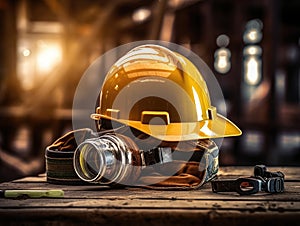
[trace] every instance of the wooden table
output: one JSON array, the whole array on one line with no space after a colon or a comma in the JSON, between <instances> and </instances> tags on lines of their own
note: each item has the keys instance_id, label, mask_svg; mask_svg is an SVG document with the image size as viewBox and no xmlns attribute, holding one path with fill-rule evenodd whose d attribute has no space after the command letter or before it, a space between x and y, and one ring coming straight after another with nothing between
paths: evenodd
<instances>
[{"instance_id":1,"label":"wooden table","mask_svg":"<svg viewBox=\"0 0 300 226\"><path fill-rule=\"evenodd\" d=\"M26 178L1 184L0 189L62 189L66 192L64 198L55 199L51 198L27 199L0 199L0 225L44 225L143 225L225 225L252 225L256 226L261 225L278 225L293 226L300 225L300 168L294 167L267 167L271 171L282 171L286 174L285 192L280 194L257 193L256 195L242 196L233 193L221 194L212 193L210 183L198 190L188 191L160 191L134 188L120 189L109 189L98 186L67 186L50 184L46 182L45 175ZM250 176L253 172L251 167L222 167L219 171L220 178L236 178L240 176Z\"/></svg>"}]
</instances>

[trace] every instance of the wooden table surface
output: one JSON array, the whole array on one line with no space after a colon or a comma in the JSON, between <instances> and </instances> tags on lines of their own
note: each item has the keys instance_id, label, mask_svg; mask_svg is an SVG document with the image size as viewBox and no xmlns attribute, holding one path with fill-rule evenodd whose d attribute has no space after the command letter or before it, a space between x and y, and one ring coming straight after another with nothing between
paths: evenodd
<instances>
[{"instance_id":1,"label":"wooden table surface","mask_svg":"<svg viewBox=\"0 0 300 226\"><path fill-rule=\"evenodd\" d=\"M64 198L12 199L0 199L0 225L118 225L225 225L247 225L273 225L300 225L300 167L268 167L268 171L281 171L285 173L285 192L280 194L270 194L261 192L254 195L242 196L234 193L218 194L212 192L210 182L198 190L186 191L164 191L135 188L119 189L110 189L99 186L76 186L56 185L47 183L44 174L36 177L29 177L14 181L0 184L0 189L63 189L65 193ZM240 176L249 176L253 174L253 167L221 167L218 174L220 178L236 178Z\"/></svg>"}]
</instances>

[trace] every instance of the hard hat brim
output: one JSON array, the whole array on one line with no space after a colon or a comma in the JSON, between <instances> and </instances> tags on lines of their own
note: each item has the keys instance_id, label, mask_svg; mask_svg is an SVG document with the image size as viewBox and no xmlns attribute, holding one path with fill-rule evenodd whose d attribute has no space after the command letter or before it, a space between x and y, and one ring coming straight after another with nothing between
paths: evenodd
<instances>
[{"instance_id":1,"label":"hard hat brim","mask_svg":"<svg viewBox=\"0 0 300 226\"><path fill-rule=\"evenodd\" d=\"M171 123L167 125L162 125L144 124L139 121L128 120L120 119L115 119L111 117L104 115L98 115L102 118L118 122L127 125L156 138L161 140L168 141L175 141L194 140L201 139L220 138L225 137L238 136L242 134L242 131L232 122L223 116L219 114L212 120L204 120L197 122L191 122Z\"/></svg>"}]
</instances>

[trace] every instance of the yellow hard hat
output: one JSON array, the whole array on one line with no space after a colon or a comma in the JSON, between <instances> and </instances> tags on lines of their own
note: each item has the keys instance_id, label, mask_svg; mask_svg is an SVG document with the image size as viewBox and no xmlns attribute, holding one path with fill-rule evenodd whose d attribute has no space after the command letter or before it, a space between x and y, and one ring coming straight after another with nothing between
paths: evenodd
<instances>
[{"instance_id":1,"label":"yellow hard hat","mask_svg":"<svg viewBox=\"0 0 300 226\"><path fill-rule=\"evenodd\" d=\"M201 74L192 62L180 54L159 45L148 44L136 47L127 53L114 64L106 75L99 98L100 102L95 114L90 115L93 120L107 119L127 125L156 138L167 141L178 141L236 136L241 135L241 130L233 123L223 116L217 113L216 108L211 103L209 94L206 83Z\"/></svg>"}]
</instances>

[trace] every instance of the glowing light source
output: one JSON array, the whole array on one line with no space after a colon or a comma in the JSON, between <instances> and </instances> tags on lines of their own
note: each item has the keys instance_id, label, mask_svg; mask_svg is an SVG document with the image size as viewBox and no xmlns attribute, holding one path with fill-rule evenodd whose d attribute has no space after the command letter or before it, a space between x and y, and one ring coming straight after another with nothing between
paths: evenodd
<instances>
[{"instance_id":1,"label":"glowing light source","mask_svg":"<svg viewBox=\"0 0 300 226\"><path fill-rule=\"evenodd\" d=\"M45 74L49 73L52 69L60 63L62 59L62 51L60 45L57 43L52 42L47 43L43 42L39 42L38 46L37 57L36 55L37 67L37 72L41 74Z\"/></svg>"},{"instance_id":2,"label":"glowing light source","mask_svg":"<svg viewBox=\"0 0 300 226\"><path fill-rule=\"evenodd\" d=\"M244 61L244 78L245 82L249 85L258 85L262 79L262 62L261 57L262 53L262 49L257 43L261 41L262 37L262 31L261 31L263 26L262 22L258 19L253 19L255 20L251 20L246 24L245 31L243 37L244 42L246 45L243 51Z\"/></svg>"},{"instance_id":3,"label":"glowing light source","mask_svg":"<svg viewBox=\"0 0 300 226\"><path fill-rule=\"evenodd\" d=\"M18 41L18 57L17 72L18 78L24 90L29 90L33 89L36 85L40 83L44 76L45 76L54 70L62 61L63 53L62 54L61 40L56 38L54 39L42 39L33 37L20 38Z\"/></svg>"},{"instance_id":4,"label":"glowing light source","mask_svg":"<svg viewBox=\"0 0 300 226\"><path fill-rule=\"evenodd\" d=\"M262 34L261 30L263 26L261 21L258 19L253 19L255 20L251 20L246 24L245 31L243 37L244 42L248 44L252 44L260 42L262 38Z\"/></svg>"},{"instance_id":5,"label":"glowing light source","mask_svg":"<svg viewBox=\"0 0 300 226\"><path fill-rule=\"evenodd\" d=\"M261 59L262 49L260 46L256 45L250 45L245 47L243 51L244 59L244 72L245 82L250 85L257 85L261 80L262 75L261 66Z\"/></svg>"},{"instance_id":6,"label":"glowing light source","mask_svg":"<svg viewBox=\"0 0 300 226\"><path fill-rule=\"evenodd\" d=\"M248 30L246 34L244 36L244 38L243 36L245 42L248 43L256 43L260 41L262 37L262 35L260 31L256 29L250 29L252 30Z\"/></svg>"},{"instance_id":7,"label":"glowing light source","mask_svg":"<svg viewBox=\"0 0 300 226\"><path fill-rule=\"evenodd\" d=\"M26 57L30 56L31 52L30 50L25 48L22 52L22 54L25 58Z\"/></svg>"},{"instance_id":8,"label":"glowing light source","mask_svg":"<svg viewBox=\"0 0 300 226\"><path fill-rule=\"evenodd\" d=\"M248 35L249 39L252 41L256 41L258 38L258 31L256 30L251 30Z\"/></svg>"},{"instance_id":9,"label":"glowing light source","mask_svg":"<svg viewBox=\"0 0 300 226\"><path fill-rule=\"evenodd\" d=\"M231 57L231 53L229 49L227 48L226 48L229 43L229 38L227 35L221 34L223 35L218 36L216 40L217 45L220 47L220 48L216 50L214 55L215 59L214 63L214 67L216 71L223 74L227 73L230 69L231 67L231 63L230 59Z\"/></svg>"},{"instance_id":10,"label":"glowing light source","mask_svg":"<svg viewBox=\"0 0 300 226\"><path fill-rule=\"evenodd\" d=\"M262 48L260 46L256 45L248 45L250 46L246 46L243 51L244 56L249 55L253 55L251 56L259 55L259 57L262 53Z\"/></svg>"},{"instance_id":11,"label":"glowing light source","mask_svg":"<svg viewBox=\"0 0 300 226\"><path fill-rule=\"evenodd\" d=\"M261 63L259 59L258 58L254 56L250 56L244 61L245 63L244 67L245 69L245 80L247 84L252 85L256 85L260 82L261 78Z\"/></svg>"},{"instance_id":12,"label":"glowing light source","mask_svg":"<svg viewBox=\"0 0 300 226\"><path fill-rule=\"evenodd\" d=\"M152 12L148 9L144 8L140 8L136 10L135 10L132 16L133 21L139 23L141 23L145 21L150 17L151 13Z\"/></svg>"},{"instance_id":13,"label":"glowing light source","mask_svg":"<svg viewBox=\"0 0 300 226\"><path fill-rule=\"evenodd\" d=\"M215 52L215 59L214 66L216 71L223 74L227 73L230 69L231 68L231 64L230 59L231 55L230 51L226 48L223 47L219 49Z\"/></svg>"}]
</instances>

